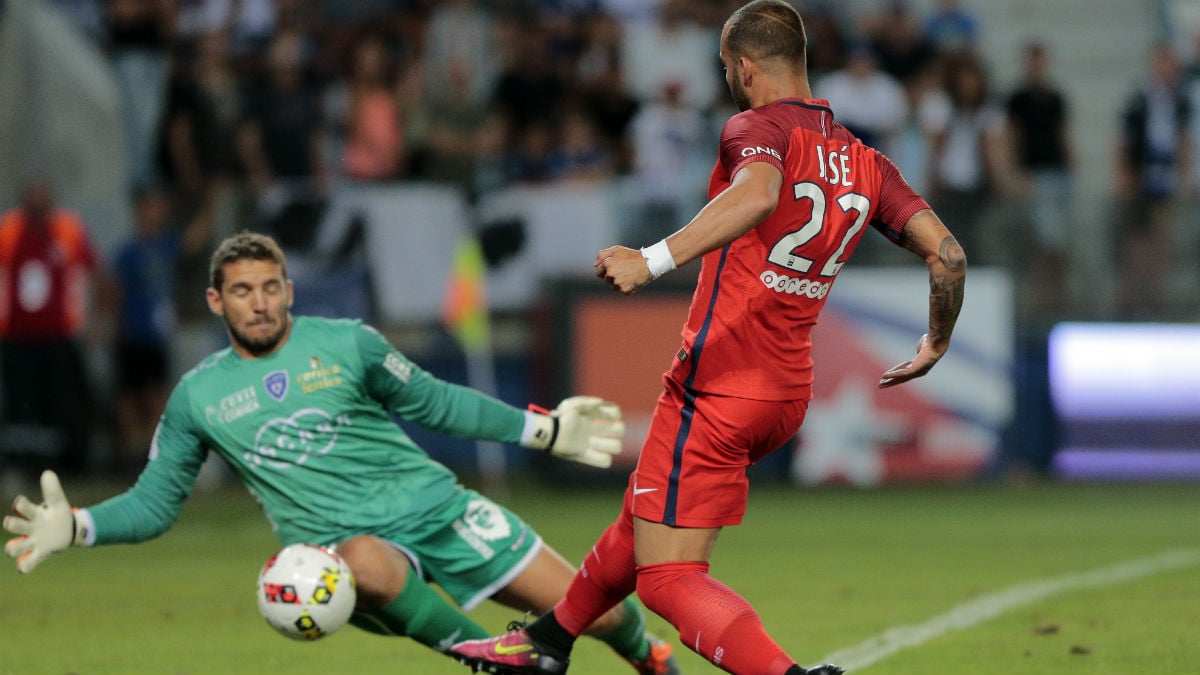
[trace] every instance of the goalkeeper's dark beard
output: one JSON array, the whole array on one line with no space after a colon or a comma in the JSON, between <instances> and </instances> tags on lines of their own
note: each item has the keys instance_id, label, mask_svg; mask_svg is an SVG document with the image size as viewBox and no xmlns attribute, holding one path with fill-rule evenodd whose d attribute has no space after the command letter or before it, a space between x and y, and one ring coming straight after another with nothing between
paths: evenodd
<instances>
[{"instance_id":1,"label":"goalkeeper's dark beard","mask_svg":"<svg viewBox=\"0 0 1200 675\"><path fill-rule=\"evenodd\" d=\"M260 338L253 338L238 330L227 319L226 322L231 341L244 349L255 357L262 356L271 352L276 348L287 333L291 323L291 313L284 311L278 328L275 332Z\"/></svg>"}]
</instances>

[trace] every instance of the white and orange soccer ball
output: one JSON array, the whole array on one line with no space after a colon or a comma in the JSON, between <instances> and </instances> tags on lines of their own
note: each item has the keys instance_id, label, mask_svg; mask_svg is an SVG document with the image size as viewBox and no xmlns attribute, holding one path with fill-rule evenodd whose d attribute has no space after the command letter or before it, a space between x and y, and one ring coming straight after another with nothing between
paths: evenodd
<instances>
[{"instance_id":1,"label":"white and orange soccer ball","mask_svg":"<svg viewBox=\"0 0 1200 675\"><path fill-rule=\"evenodd\" d=\"M354 609L356 592L353 574L346 562L331 549L311 544L291 544L267 560L258 576L257 599L260 611L268 624L287 637L298 640L315 640L331 634L346 624Z\"/></svg>"}]
</instances>

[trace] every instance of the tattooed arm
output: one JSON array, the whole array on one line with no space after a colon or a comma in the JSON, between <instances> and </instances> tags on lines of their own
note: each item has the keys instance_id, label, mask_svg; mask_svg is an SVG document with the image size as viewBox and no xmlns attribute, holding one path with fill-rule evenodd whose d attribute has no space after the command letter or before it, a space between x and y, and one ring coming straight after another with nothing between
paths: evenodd
<instances>
[{"instance_id":1,"label":"tattooed arm","mask_svg":"<svg viewBox=\"0 0 1200 675\"><path fill-rule=\"evenodd\" d=\"M937 363L947 350L964 298L966 267L966 258L961 247L937 216L930 210L923 210L912 216L902 231L900 245L924 259L930 273L929 316L929 330L919 339L916 357L887 370L879 382L879 388L890 387L924 375Z\"/></svg>"}]
</instances>

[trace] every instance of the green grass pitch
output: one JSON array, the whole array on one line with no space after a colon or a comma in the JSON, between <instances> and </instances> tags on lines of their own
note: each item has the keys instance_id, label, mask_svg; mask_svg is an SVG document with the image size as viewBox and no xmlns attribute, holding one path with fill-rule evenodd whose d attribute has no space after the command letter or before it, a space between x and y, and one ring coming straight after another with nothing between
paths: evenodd
<instances>
[{"instance_id":1,"label":"green grass pitch","mask_svg":"<svg viewBox=\"0 0 1200 675\"><path fill-rule=\"evenodd\" d=\"M751 599L773 636L805 665L898 627L922 624L963 604L1015 586L1108 567L1169 551L1200 552L1200 485L1084 486L1039 484L1020 487L983 486L890 488L881 490L754 488L746 524L723 532L713 562L713 574ZM258 615L253 590L259 565L278 547L256 506L239 486L193 496L173 530L148 544L67 551L43 563L33 574L21 577L7 561L0 571L0 675L59 674L256 675L309 673L431 675L470 671L408 640L368 635L349 628L316 643L296 643L275 634ZM1059 592L873 660L857 672L877 674L1200 674L1200 565L1188 565L1130 579ZM618 510L620 488L561 491L521 485L504 501L534 525L557 550L576 562ZM632 672L600 643L582 639L573 656L570 675L617 675ZM720 672L677 644L677 636L659 617L650 616L651 628L675 644L686 673ZM64 484L76 504L89 504L121 488L88 486L77 479ZM515 613L490 603L473 614L486 627L500 632Z\"/></svg>"}]
</instances>

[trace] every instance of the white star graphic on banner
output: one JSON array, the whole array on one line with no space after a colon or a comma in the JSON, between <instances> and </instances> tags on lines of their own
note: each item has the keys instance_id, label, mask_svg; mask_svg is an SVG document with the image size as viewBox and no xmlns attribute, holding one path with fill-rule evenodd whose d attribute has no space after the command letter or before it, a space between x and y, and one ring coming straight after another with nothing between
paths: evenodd
<instances>
[{"instance_id":1,"label":"white star graphic on banner","mask_svg":"<svg viewBox=\"0 0 1200 675\"><path fill-rule=\"evenodd\" d=\"M848 378L832 397L823 401L813 400L800 433L801 443L792 466L793 479L802 484L811 485L840 477L857 486L877 486L884 477L883 446L903 440L911 435L910 423L905 416L880 410L874 406L872 389L863 381Z\"/></svg>"}]
</instances>

